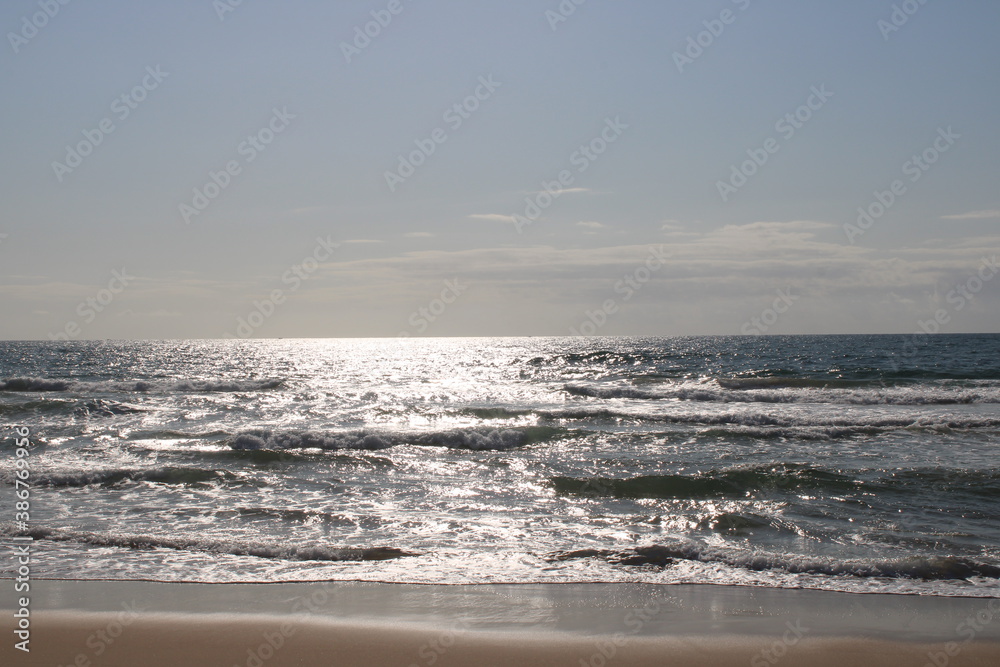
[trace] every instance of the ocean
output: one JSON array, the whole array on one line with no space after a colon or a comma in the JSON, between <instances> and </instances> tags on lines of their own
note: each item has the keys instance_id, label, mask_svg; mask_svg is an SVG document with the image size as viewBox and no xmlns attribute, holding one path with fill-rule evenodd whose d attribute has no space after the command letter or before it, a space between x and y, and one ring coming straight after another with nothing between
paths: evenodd
<instances>
[{"instance_id":1,"label":"ocean","mask_svg":"<svg viewBox=\"0 0 1000 667\"><path fill-rule=\"evenodd\" d=\"M342 580L429 583L611 582L740 584L765 587L983 597L1000 595L1000 335L847 335L645 338L442 338L158 341L0 342L0 535L32 537L32 578L231 582ZM30 521L15 522L15 426L29 429ZM13 578L16 564L0 560L0 575Z\"/></svg>"}]
</instances>

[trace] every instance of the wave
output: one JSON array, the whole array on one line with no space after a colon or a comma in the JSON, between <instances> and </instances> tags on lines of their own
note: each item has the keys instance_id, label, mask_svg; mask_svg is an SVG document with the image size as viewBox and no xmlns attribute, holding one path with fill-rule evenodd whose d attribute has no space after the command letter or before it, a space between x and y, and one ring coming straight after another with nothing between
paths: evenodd
<instances>
[{"instance_id":1,"label":"wave","mask_svg":"<svg viewBox=\"0 0 1000 667\"><path fill-rule=\"evenodd\" d=\"M564 437L571 433L566 429L544 426L494 429L477 428L424 432L408 432L365 430L338 432L300 431L273 431L265 429L251 429L238 434L231 443L232 448L238 450L279 450L315 448L325 450L353 449L370 450L384 449L400 445L420 445L473 450L506 450Z\"/></svg>"},{"instance_id":2,"label":"wave","mask_svg":"<svg viewBox=\"0 0 1000 667\"><path fill-rule=\"evenodd\" d=\"M511 419L536 414L535 410L528 408L486 407L467 407L457 411L459 415L466 416L471 416L480 419L488 420L501 419Z\"/></svg>"},{"instance_id":3,"label":"wave","mask_svg":"<svg viewBox=\"0 0 1000 667\"><path fill-rule=\"evenodd\" d=\"M598 477L582 478L555 476L549 480L557 493L581 496L641 499L651 498L668 499L741 499L769 492L795 493L801 491L823 491L837 494L854 491L875 492L932 492L936 494L964 494L993 498L1000 494L1000 472L927 469L892 472L873 478L864 479L840 472L827 471L811 465L786 463L771 465L761 465L710 471L695 475L650 475L627 478Z\"/></svg>"},{"instance_id":4,"label":"wave","mask_svg":"<svg viewBox=\"0 0 1000 667\"><path fill-rule=\"evenodd\" d=\"M286 382L282 379L268 379L264 380L241 380L219 381L184 380L165 384L166 391L193 392L218 392L223 393L261 391L277 389L281 388ZM136 388L136 391L149 391L157 389L165 385L160 385L153 383L136 383L146 386L145 390Z\"/></svg>"},{"instance_id":5,"label":"wave","mask_svg":"<svg viewBox=\"0 0 1000 667\"><path fill-rule=\"evenodd\" d=\"M653 363L666 359L674 359L678 356L671 352L626 352L610 350L598 350L589 352L567 353L549 356L537 356L524 362L533 366L558 365L597 364L614 365L634 365L646 363ZM513 363L520 363L519 359Z\"/></svg>"},{"instance_id":6,"label":"wave","mask_svg":"<svg viewBox=\"0 0 1000 667\"><path fill-rule=\"evenodd\" d=\"M767 530L786 533L797 533L795 529L785 521L778 519L774 519L752 513L730 512L722 512L702 519L698 524L699 528L711 530L715 532L741 535L750 534L758 530Z\"/></svg>"},{"instance_id":7,"label":"wave","mask_svg":"<svg viewBox=\"0 0 1000 667\"><path fill-rule=\"evenodd\" d=\"M886 383L881 380L861 379L791 377L771 376L762 376L758 377L745 377L719 378L715 380L722 388L739 390L781 388L813 388L824 389L870 387L885 387Z\"/></svg>"},{"instance_id":8,"label":"wave","mask_svg":"<svg viewBox=\"0 0 1000 667\"><path fill-rule=\"evenodd\" d=\"M809 489L848 490L856 488L861 483L843 474L829 472L800 464L780 464L708 472L696 475L651 475L626 478L595 477L591 478L576 478L564 476L551 477L550 481L557 492L565 494L637 499L646 498L688 499L720 498L737 499L765 491L793 491Z\"/></svg>"},{"instance_id":9,"label":"wave","mask_svg":"<svg viewBox=\"0 0 1000 667\"><path fill-rule=\"evenodd\" d=\"M74 413L80 416L93 417L107 417L142 412L142 410L117 402L103 399L87 400L74 409Z\"/></svg>"},{"instance_id":10,"label":"wave","mask_svg":"<svg viewBox=\"0 0 1000 667\"><path fill-rule=\"evenodd\" d=\"M917 579L930 580L966 580L973 577L1000 578L1000 566L971 559L952 556L925 557L921 556L893 559L839 559L764 552L735 552L694 543L681 543L673 545L651 545L625 550L604 550L588 549L550 553L543 557L550 563L581 558L598 558L614 565L651 565L666 567L682 561L695 561L707 563L720 563L737 568L754 571L778 570L794 574L812 574L869 578Z\"/></svg>"},{"instance_id":11,"label":"wave","mask_svg":"<svg viewBox=\"0 0 1000 667\"><path fill-rule=\"evenodd\" d=\"M235 507L237 508L220 510L213 514L217 517L225 517L232 516L251 520L258 519L277 520L283 522L298 524L311 523L320 523L341 528L347 528L369 530L379 529L385 525L383 518L372 514L351 515L304 509L279 509L271 507Z\"/></svg>"},{"instance_id":12,"label":"wave","mask_svg":"<svg viewBox=\"0 0 1000 667\"><path fill-rule=\"evenodd\" d=\"M56 413L62 412L67 413L72 412L79 404L75 401L71 399L51 399L45 398L43 399L26 401L17 403L11 402L0 403L0 415L26 415Z\"/></svg>"},{"instance_id":13,"label":"wave","mask_svg":"<svg viewBox=\"0 0 1000 667\"><path fill-rule=\"evenodd\" d=\"M902 348L893 351L895 344L904 345L905 336L889 336L874 348L860 349L849 340L829 341L819 347L801 347L805 339L793 336L785 340L753 341L739 337L729 340L705 338L691 346L667 343L667 347L660 347L655 340L637 341L622 348L560 353L513 360L515 364L555 368L604 366L619 376L629 374L628 368L678 379L685 377L693 370L718 367L719 352L737 353L730 368L737 380L773 382L780 378L788 378L791 384L802 381L828 385L848 386L852 383L886 385L945 380L989 380L997 378L1000 368L989 363L970 365L965 358L944 368L935 368L925 357L908 359ZM776 363L753 371L753 366L764 357L771 357ZM789 354L799 363L787 365ZM835 378L826 377L833 372L839 375ZM869 345L872 341L862 341L861 346Z\"/></svg>"},{"instance_id":14,"label":"wave","mask_svg":"<svg viewBox=\"0 0 1000 667\"><path fill-rule=\"evenodd\" d=\"M39 392L57 392L68 391L73 383L65 380L53 380L41 378L12 378L0 383L0 391Z\"/></svg>"},{"instance_id":15,"label":"wave","mask_svg":"<svg viewBox=\"0 0 1000 667\"><path fill-rule=\"evenodd\" d=\"M0 528L1 533L11 537L31 537L36 540L71 542L96 546L143 550L156 549L170 549L294 561L361 561L386 560L419 555L391 547L358 548L354 547L335 547L324 545L300 545L272 542L201 538L172 537L143 534L77 531L39 527L33 527L28 530L15 530L8 526Z\"/></svg>"},{"instance_id":16,"label":"wave","mask_svg":"<svg viewBox=\"0 0 1000 667\"><path fill-rule=\"evenodd\" d=\"M865 414L854 417L822 417L817 415L791 416L736 412L738 413L706 414L701 413L651 416L650 420L681 424L695 424L723 427L704 431L703 435L720 434L746 435L755 437L800 436L823 438L834 438L858 435L873 435L888 430L900 430L938 432L957 429L1000 429L1000 419L970 415L932 415L895 417Z\"/></svg>"},{"instance_id":17,"label":"wave","mask_svg":"<svg viewBox=\"0 0 1000 667\"><path fill-rule=\"evenodd\" d=\"M31 400L20 402L8 402L0 403L0 415L11 416L64 415L85 418L96 418L130 414L144 412L143 409L110 400L102 399L81 400L70 398L50 398L46 397L36 400Z\"/></svg>"},{"instance_id":18,"label":"wave","mask_svg":"<svg viewBox=\"0 0 1000 667\"><path fill-rule=\"evenodd\" d=\"M144 469L112 469L59 473L33 473L32 482L35 486L56 487L84 487L93 485L116 486L129 482L151 482L164 484L193 485L219 481L232 482L239 479L235 474L224 470L213 470L191 467L161 467Z\"/></svg>"},{"instance_id":19,"label":"wave","mask_svg":"<svg viewBox=\"0 0 1000 667\"><path fill-rule=\"evenodd\" d=\"M739 435L758 438L797 437L809 439L832 439L863 435L873 435L889 430L905 429L913 431L939 432L950 429L979 429L1000 428L1000 418L987 417L970 414L911 415L861 414L845 414L841 412L838 416L784 412L773 414L762 412L736 411L725 412L692 410L660 413L608 407L546 409L528 408L465 408L455 412L461 416L472 416L483 419L517 419L531 416L542 422L553 422L563 424L567 422L600 422L645 424L656 423L713 427L703 431L701 435Z\"/></svg>"},{"instance_id":20,"label":"wave","mask_svg":"<svg viewBox=\"0 0 1000 667\"><path fill-rule=\"evenodd\" d=\"M564 384L562 390L572 396L607 400L613 399L666 400L730 403L820 403L866 405L938 405L988 403L1000 403L1000 387L994 385L971 387L941 385L873 386L853 385L846 381L835 383L804 378L793 380L782 378L771 381L763 378L725 379L699 383L673 383L658 388L643 388L625 385Z\"/></svg>"},{"instance_id":21,"label":"wave","mask_svg":"<svg viewBox=\"0 0 1000 667\"><path fill-rule=\"evenodd\" d=\"M281 388L286 382L282 379L250 380L179 380L91 381L22 377L18 377L0 381L0 391L21 392L72 392L85 393L108 392L168 393L175 392L209 393L218 392L242 392L263 391Z\"/></svg>"},{"instance_id":22,"label":"wave","mask_svg":"<svg viewBox=\"0 0 1000 667\"><path fill-rule=\"evenodd\" d=\"M698 435L704 438L734 437L749 438L757 440L776 440L787 439L809 441L827 441L875 435L905 427L908 431L921 431L940 432L948 427L941 425L933 425L916 427L911 424L903 426L776 426L755 426L735 424L731 426L723 426L708 428L699 431ZM1000 421L995 425L1000 426Z\"/></svg>"},{"instance_id":23,"label":"wave","mask_svg":"<svg viewBox=\"0 0 1000 667\"><path fill-rule=\"evenodd\" d=\"M130 431L128 435L129 440L165 439L192 440L210 440L217 439L231 435L230 431L216 430L199 432L195 431L184 431L167 428L154 428L146 430L138 429Z\"/></svg>"}]
</instances>

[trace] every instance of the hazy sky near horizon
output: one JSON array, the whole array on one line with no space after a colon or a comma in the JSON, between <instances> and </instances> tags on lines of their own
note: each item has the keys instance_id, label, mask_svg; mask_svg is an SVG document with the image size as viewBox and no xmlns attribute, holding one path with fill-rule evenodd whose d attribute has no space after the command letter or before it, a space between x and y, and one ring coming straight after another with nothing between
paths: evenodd
<instances>
[{"instance_id":1,"label":"hazy sky near horizon","mask_svg":"<svg viewBox=\"0 0 1000 667\"><path fill-rule=\"evenodd\" d=\"M837 2L590 0L287 2L187 0L172 2L17 0L0 5L3 154L0 170L0 339L282 337L624 334L883 333L1000 331L1000 280L993 280L1000 247L1000 40L1000 2L842 0Z\"/></svg>"}]
</instances>

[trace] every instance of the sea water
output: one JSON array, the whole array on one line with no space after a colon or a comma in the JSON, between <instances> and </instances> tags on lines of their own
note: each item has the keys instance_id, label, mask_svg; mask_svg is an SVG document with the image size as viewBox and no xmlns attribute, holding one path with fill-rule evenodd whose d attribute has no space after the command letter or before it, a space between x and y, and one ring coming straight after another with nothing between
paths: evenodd
<instances>
[{"instance_id":1,"label":"sea water","mask_svg":"<svg viewBox=\"0 0 1000 667\"><path fill-rule=\"evenodd\" d=\"M221 582L356 580L426 583L569 582L709 583L944 595L1000 596L1000 335L868 336L811 336L640 338L495 338L38 342L0 342L0 535L32 537L32 577ZM15 426L30 430L30 522L15 522ZM0 575L14 573L9 558Z\"/></svg>"}]
</instances>

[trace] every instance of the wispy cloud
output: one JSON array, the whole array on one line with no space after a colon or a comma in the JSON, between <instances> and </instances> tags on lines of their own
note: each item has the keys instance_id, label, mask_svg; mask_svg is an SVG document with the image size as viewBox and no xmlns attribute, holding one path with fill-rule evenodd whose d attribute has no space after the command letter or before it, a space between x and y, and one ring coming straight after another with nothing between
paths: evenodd
<instances>
[{"instance_id":1,"label":"wispy cloud","mask_svg":"<svg viewBox=\"0 0 1000 667\"><path fill-rule=\"evenodd\" d=\"M673 219L668 219L663 221L661 228L662 231L667 232L676 232L684 230L684 225L681 224L680 221Z\"/></svg>"},{"instance_id":2,"label":"wispy cloud","mask_svg":"<svg viewBox=\"0 0 1000 667\"><path fill-rule=\"evenodd\" d=\"M765 292L775 285L793 285L816 296L827 295L853 299L862 293L877 299L893 289L908 298L959 278L977 265L984 253L1000 251L1000 236L979 238L975 247L942 240L930 248L907 247L884 250L852 247L836 239L836 225L815 221L758 222L688 233L663 245L672 258L653 279L662 295L683 300L714 298L724 300ZM396 290L402 281L436 280L445 275L462 275L506 293L528 284L550 296L559 293L565 300L576 298L579 285L606 286L646 258L649 245L590 248L560 248L549 246L511 247L407 252L399 256L348 261L328 266L333 289L345 291L347 283L334 274L365 276L365 285L385 284Z\"/></svg>"},{"instance_id":3,"label":"wispy cloud","mask_svg":"<svg viewBox=\"0 0 1000 667\"><path fill-rule=\"evenodd\" d=\"M951 220L962 220L985 219L995 219L1000 218L1000 209L993 209L989 210L983 210L973 211L965 213L942 216L942 219Z\"/></svg>"},{"instance_id":4,"label":"wispy cloud","mask_svg":"<svg viewBox=\"0 0 1000 667\"><path fill-rule=\"evenodd\" d=\"M569 194L588 193L593 191L590 188L576 187L566 188L555 190L543 190L535 191L529 194L539 194L543 192L547 192L554 196L560 196L564 194Z\"/></svg>"},{"instance_id":5,"label":"wispy cloud","mask_svg":"<svg viewBox=\"0 0 1000 667\"><path fill-rule=\"evenodd\" d=\"M320 212L334 210L329 206L309 206L307 207L300 207L289 209L287 213L294 214L303 214Z\"/></svg>"},{"instance_id":6,"label":"wispy cloud","mask_svg":"<svg viewBox=\"0 0 1000 667\"><path fill-rule=\"evenodd\" d=\"M491 214L472 214L468 216L469 218L483 220L508 223L514 223L514 217L510 215L496 214L489 213Z\"/></svg>"},{"instance_id":7,"label":"wispy cloud","mask_svg":"<svg viewBox=\"0 0 1000 667\"><path fill-rule=\"evenodd\" d=\"M595 221L580 221L576 223L577 226L592 230L607 229L607 226L599 222Z\"/></svg>"},{"instance_id":8,"label":"wispy cloud","mask_svg":"<svg viewBox=\"0 0 1000 667\"><path fill-rule=\"evenodd\" d=\"M566 248L546 245L488 247L454 250L411 250L385 257L335 258L320 268L294 297L308 313L340 312L378 302L382 307L361 319L285 319L287 331L303 331L311 335L389 335L416 303L440 292L441 281L459 276L478 287L453 314L456 330L477 335L524 333L524 318L531 319L533 330L559 334L579 320L579 314L615 294L615 285L647 262L653 249L666 258L637 297L622 305L621 330L689 333L736 332L747 315L758 312L780 286L802 299L788 327L804 331L861 330L906 331L941 306L948 291L968 280L985 259L1000 253L1000 234L886 248L856 247L842 242L834 224L806 220L757 222L668 234L661 244ZM250 302L273 289L279 276L268 274L252 281L187 279L178 272L138 283L122 299L120 307L134 309L137 335L184 330L185 321L196 315L223 331L235 315L218 304ZM80 300L94 293L94 287L8 275L0 284L0 304L26 314L44 304L47 315L37 315L39 332L59 326ZM955 330L995 328L996 294L984 289L956 322ZM173 319L153 315L158 311L181 313ZM93 335L105 335L104 329L94 328ZM108 332L117 320L108 319Z\"/></svg>"},{"instance_id":9,"label":"wispy cloud","mask_svg":"<svg viewBox=\"0 0 1000 667\"><path fill-rule=\"evenodd\" d=\"M384 242L380 240L368 239L352 239L350 240L345 240L340 243L345 244L379 244Z\"/></svg>"}]
</instances>

